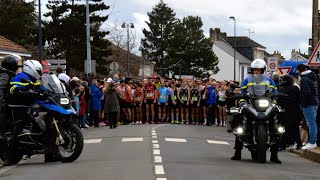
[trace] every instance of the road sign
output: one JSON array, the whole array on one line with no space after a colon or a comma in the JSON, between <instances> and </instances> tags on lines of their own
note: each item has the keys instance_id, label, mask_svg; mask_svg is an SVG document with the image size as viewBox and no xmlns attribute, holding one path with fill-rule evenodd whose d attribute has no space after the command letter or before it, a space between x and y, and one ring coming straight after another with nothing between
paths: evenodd
<instances>
[{"instance_id":1,"label":"road sign","mask_svg":"<svg viewBox=\"0 0 320 180\"><path fill-rule=\"evenodd\" d=\"M281 74L289 74L292 68L291 66L286 66L284 67L280 67L278 68Z\"/></svg>"},{"instance_id":2,"label":"road sign","mask_svg":"<svg viewBox=\"0 0 320 180\"><path fill-rule=\"evenodd\" d=\"M274 57L269 57L267 61L267 71L272 72L274 72L278 70L278 59Z\"/></svg>"},{"instance_id":3,"label":"road sign","mask_svg":"<svg viewBox=\"0 0 320 180\"><path fill-rule=\"evenodd\" d=\"M112 71L117 71L119 68L119 64L117 62L113 62L109 64L111 65L109 66Z\"/></svg>"},{"instance_id":4,"label":"road sign","mask_svg":"<svg viewBox=\"0 0 320 180\"><path fill-rule=\"evenodd\" d=\"M66 59L49 59L44 61L48 62L46 63L55 64L66 64Z\"/></svg>"},{"instance_id":5,"label":"road sign","mask_svg":"<svg viewBox=\"0 0 320 180\"><path fill-rule=\"evenodd\" d=\"M308 65L313 66L320 66L320 40L317 45L310 58L309 57Z\"/></svg>"}]
</instances>

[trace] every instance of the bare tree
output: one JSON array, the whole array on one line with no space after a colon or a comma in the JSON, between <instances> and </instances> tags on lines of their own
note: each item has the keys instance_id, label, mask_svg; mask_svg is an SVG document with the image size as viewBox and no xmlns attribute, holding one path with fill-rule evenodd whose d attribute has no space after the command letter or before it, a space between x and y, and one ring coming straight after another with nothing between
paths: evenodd
<instances>
[{"instance_id":1,"label":"bare tree","mask_svg":"<svg viewBox=\"0 0 320 180\"><path fill-rule=\"evenodd\" d=\"M123 21L121 21L117 19L118 20L115 20L111 26L109 23L108 27L109 35L107 36L109 40L113 42L115 45L123 49L127 49L127 28L122 28ZM138 51L137 48L139 45L139 41L137 41L136 36L136 31L135 29L129 28L129 49L131 53L135 53L135 55Z\"/></svg>"}]
</instances>

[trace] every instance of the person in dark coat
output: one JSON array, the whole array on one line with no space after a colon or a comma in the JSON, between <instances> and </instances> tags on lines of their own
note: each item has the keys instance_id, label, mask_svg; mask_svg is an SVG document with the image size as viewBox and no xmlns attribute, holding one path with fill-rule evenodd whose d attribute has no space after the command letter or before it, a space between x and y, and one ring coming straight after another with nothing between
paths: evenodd
<instances>
[{"instance_id":1,"label":"person in dark coat","mask_svg":"<svg viewBox=\"0 0 320 180\"><path fill-rule=\"evenodd\" d=\"M278 105L283 108L285 112L280 114L280 120L284 123L286 131L285 131L279 144L279 149L283 150L288 146L293 146L296 142L297 146L297 149L300 149L302 146L300 135L299 127L300 123L300 90L298 86L294 85L294 81L292 76L288 75L283 75L282 80L279 84L279 88L278 92L283 93L287 95L287 97L278 96Z\"/></svg>"},{"instance_id":2,"label":"person in dark coat","mask_svg":"<svg viewBox=\"0 0 320 180\"><path fill-rule=\"evenodd\" d=\"M317 135L318 131L316 121L317 111L319 104L318 93L318 89L317 78L315 74L315 73L310 70L308 70L306 66L302 64L300 64L297 68L298 73L301 77L300 85L301 89L301 105L303 112L309 131L309 141L306 145L302 147L303 150L307 150L316 148L317 146Z\"/></svg>"},{"instance_id":3,"label":"person in dark coat","mask_svg":"<svg viewBox=\"0 0 320 180\"><path fill-rule=\"evenodd\" d=\"M116 128L116 125L118 113L120 110L120 103L119 105L120 96L114 86L114 84L112 81L109 85L109 87L105 95L104 113L108 114L108 118L110 125L110 129L115 128Z\"/></svg>"}]
</instances>

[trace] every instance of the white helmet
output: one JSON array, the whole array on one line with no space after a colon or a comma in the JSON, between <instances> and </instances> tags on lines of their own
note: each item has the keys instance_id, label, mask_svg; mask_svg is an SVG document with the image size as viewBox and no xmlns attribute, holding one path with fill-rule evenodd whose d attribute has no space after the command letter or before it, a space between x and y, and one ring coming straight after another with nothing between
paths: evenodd
<instances>
[{"instance_id":1,"label":"white helmet","mask_svg":"<svg viewBox=\"0 0 320 180\"><path fill-rule=\"evenodd\" d=\"M261 74L263 74L265 70L266 66L266 64L264 60L260 59L256 59L251 63L250 70L251 68L251 73L254 73L252 72L253 70L254 69L260 69L262 70Z\"/></svg>"},{"instance_id":2,"label":"white helmet","mask_svg":"<svg viewBox=\"0 0 320 180\"><path fill-rule=\"evenodd\" d=\"M33 77L38 80L40 80L40 79L42 72L43 69L41 64L38 61L34 60L28 60L24 62L23 67L23 72L24 72L29 75Z\"/></svg>"}]
</instances>

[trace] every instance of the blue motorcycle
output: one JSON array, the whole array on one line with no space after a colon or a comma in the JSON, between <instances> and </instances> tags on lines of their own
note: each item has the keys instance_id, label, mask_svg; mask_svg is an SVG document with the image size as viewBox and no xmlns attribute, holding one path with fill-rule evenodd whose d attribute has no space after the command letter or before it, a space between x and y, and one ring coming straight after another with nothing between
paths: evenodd
<instances>
[{"instance_id":1,"label":"blue motorcycle","mask_svg":"<svg viewBox=\"0 0 320 180\"><path fill-rule=\"evenodd\" d=\"M64 162L73 162L81 155L84 144L83 136L81 130L74 122L76 113L71 104L71 100L68 96L68 94L65 87L55 75L44 74L42 78L42 84L46 90L42 92L35 90L37 88L30 88L30 90L16 94L15 98L22 96L25 100L23 104L9 104L9 110L11 115L9 115L11 121L10 126L5 134L5 138L7 139L6 147L0 149L0 158L4 161L8 161L12 164L17 164L24 156L29 157L36 154L44 154L48 150L56 149L53 153L58 153L59 161ZM29 82L21 82L25 83L33 84Z\"/></svg>"}]
</instances>

